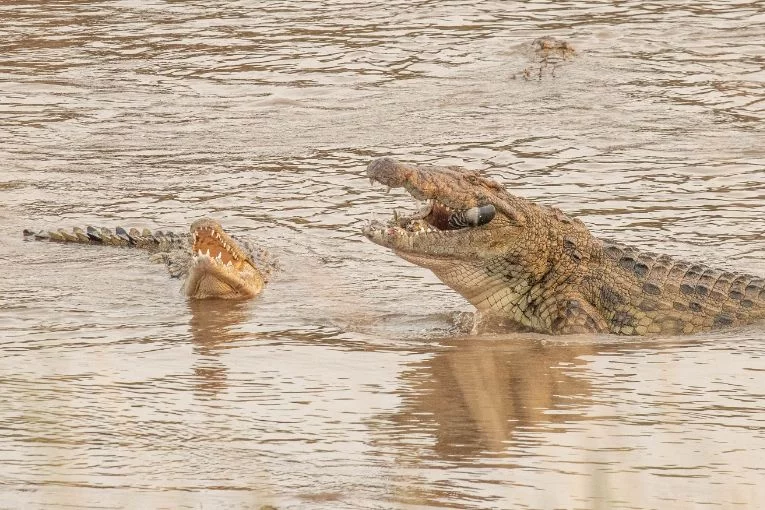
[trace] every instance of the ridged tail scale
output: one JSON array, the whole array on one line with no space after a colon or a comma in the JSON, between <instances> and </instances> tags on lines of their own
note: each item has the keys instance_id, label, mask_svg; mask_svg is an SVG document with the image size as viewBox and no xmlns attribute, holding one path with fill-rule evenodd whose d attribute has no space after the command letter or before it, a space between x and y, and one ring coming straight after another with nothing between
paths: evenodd
<instances>
[{"instance_id":1,"label":"ridged tail scale","mask_svg":"<svg viewBox=\"0 0 765 510\"><path fill-rule=\"evenodd\" d=\"M148 229L139 230L135 228L126 229L118 226L115 230L88 226L84 229L76 226L71 232L61 228L55 231L44 231L35 232L26 228L23 233L26 239L65 243L94 244L113 246L133 247L153 251L164 251L187 248L189 244L189 235L158 230L153 232Z\"/></svg>"}]
</instances>

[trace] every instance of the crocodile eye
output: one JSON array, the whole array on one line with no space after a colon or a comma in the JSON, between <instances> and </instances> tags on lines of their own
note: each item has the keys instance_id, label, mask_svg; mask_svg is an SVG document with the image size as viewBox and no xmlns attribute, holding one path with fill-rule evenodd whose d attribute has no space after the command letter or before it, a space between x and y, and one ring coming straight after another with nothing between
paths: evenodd
<instances>
[{"instance_id":1,"label":"crocodile eye","mask_svg":"<svg viewBox=\"0 0 765 510\"><path fill-rule=\"evenodd\" d=\"M450 215L448 222L449 229L458 229L472 227L478 227L489 223L495 217L496 209L492 204L482 206L474 207L466 210L458 211Z\"/></svg>"}]
</instances>

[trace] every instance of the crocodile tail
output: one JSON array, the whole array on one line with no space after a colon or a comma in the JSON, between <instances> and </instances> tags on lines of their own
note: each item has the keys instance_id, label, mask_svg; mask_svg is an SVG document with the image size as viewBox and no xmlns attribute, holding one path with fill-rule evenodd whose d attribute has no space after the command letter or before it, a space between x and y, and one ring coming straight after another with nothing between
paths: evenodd
<instances>
[{"instance_id":1,"label":"crocodile tail","mask_svg":"<svg viewBox=\"0 0 765 510\"><path fill-rule=\"evenodd\" d=\"M37 240L57 242L87 244L91 242L91 239L87 233L81 228L75 228L71 231L67 231L64 229L59 229L55 231L47 231L43 230L36 232L29 229L24 229L23 234L25 239L30 240Z\"/></svg>"},{"instance_id":2,"label":"crocodile tail","mask_svg":"<svg viewBox=\"0 0 765 510\"><path fill-rule=\"evenodd\" d=\"M40 231L36 232L30 229L23 229L24 239L66 243L93 244L141 248L153 251L165 251L188 247L188 234L181 235L170 232L164 232L160 230L153 232L148 229L140 231L134 228L127 230L122 227L118 227L114 230L88 226L84 229L76 227L70 231L59 229L55 231Z\"/></svg>"}]
</instances>

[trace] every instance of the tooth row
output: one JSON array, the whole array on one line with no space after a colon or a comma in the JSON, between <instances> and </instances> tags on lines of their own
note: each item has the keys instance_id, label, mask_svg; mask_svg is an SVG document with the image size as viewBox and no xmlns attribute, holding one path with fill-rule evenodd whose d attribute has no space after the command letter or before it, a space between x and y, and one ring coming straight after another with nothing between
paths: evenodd
<instances>
[{"instance_id":1,"label":"tooth row","mask_svg":"<svg viewBox=\"0 0 765 510\"><path fill-rule=\"evenodd\" d=\"M219 232L213 227L205 227L205 229L209 231L209 235L210 235L220 242L224 249L236 260L239 260L233 249L228 243L223 240ZM197 233L194 233L194 240L195 242L199 239ZM222 254L218 254L218 258L220 258ZM209 248L207 254L209 257ZM202 255L201 251L200 249L199 254Z\"/></svg>"},{"instance_id":2,"label":"tooth row","mask_svg":"<svg viewBox=\"0 0 765 510\"><path fill-rule=\"evenodd\" d=\"M230 259L224 266L228 268L233 268L233 263ZM219 256L216 260L220 260ZM222 261L219 262L222 264ZM200 252L201 254L201 249Z\"/></svg>"},{"instance_id":3,"label":"tooth row","mask_svg":"<svg viewBox=\"0 0 765 510\"><path fill-rule=\"evenodd\" d=\"M201 257L201 256L205 256L209 258L212 258L211 253L209 249L208 249L205 254L200 248L197 252L197 255ZM222 252L219 252L216 257L214 257L217 261L222 262ZM231 260L230 260L225 264L228 266L232 266L233 264Z\"/></svg>"},{"instance_id":4,"label":"tooth row","mask_svg":"<svg viewBox=\"0 0 765 510\"><path fill-rule=\"evenodd\" d=\"M456 211L452 208L440 202L438 202L433 199L429 201L432 207L436 205L443 209L448 213L452 213Z\"/></svg>"},{"instance_id":5,"label":"tooth row","mask_svg":"<svg viewBox=\"0 0 765 510\"><path fill-rule=\"evenodd\" d=\"M457 210L433 199L428 199L423 207L411 216L407 217L403 216L398 210L394 209L393 212L393 221L396 222L400 219L419 219L423 218L432 211L433 207L437 207L447 214L454 214Z\"/></svg>"}]
</instances>

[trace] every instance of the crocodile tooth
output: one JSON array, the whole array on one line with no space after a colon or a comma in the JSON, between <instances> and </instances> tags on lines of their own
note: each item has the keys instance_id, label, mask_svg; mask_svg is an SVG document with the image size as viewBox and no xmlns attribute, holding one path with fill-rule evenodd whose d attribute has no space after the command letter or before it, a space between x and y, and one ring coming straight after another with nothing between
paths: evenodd
<instances>
[{"instance_id":1,"label":"crocodile tooth","mask_svg":"<svg viewBox=\"0 0 765 510\"><path fill-rule=\"evenodd\" d=\"M228 261L227 265L226 263L227 267L233 267L232 261Z\"/></svg>"},{"instance_id":2,"label":"crocodile tooth","mask_svg":"<svg viewBox=\"0 0 765 510\"><path fill-rule=\"evenodd\" d=\"M210 250L208 247L206 254L207 257L210 257L211 253L210 255Z\"/></svg>"},{"instance_id":3,"label":"crocodile tooth","mask_svg":"<svg viewBox=\"0 0 765 510\"><path fill-rule=\"evenodd\" d=\"M204 255L201 249L198 249L198 256L202 256Z\"/></svg>"},{"instance_id":4,"label":"crocodile tooth","mask_svg":"<svg viewBox=\"0 0 765 510\"><path fill-rule=\"evenodd\" d=\"M220 261L221 259L222 261L222 253L219 252L216 258Z\"/></svg>"}]
</instances>

